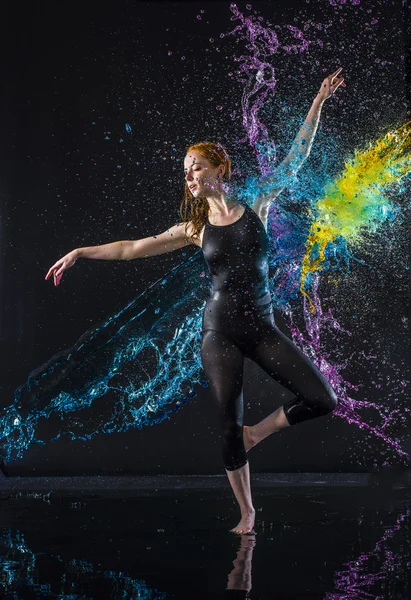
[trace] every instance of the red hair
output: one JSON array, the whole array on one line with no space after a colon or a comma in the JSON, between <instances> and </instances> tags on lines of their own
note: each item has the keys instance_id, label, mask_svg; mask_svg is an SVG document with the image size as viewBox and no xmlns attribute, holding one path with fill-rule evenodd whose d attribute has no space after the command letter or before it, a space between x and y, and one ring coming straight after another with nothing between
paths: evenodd
<instances>
[{"instance_id":1,"label":"red hair","mask_svg":"<svg viewBox=\"0 0 411 600\"><path fill-rule=\"evenodd\" d=\"M206 219L209 215L209 208L207 200L203 197L197 197L196 199L189 189L186 181L185 183L184 196L180 206L180 213L183 223L191 222L193 226L192 233L186 237L191 241L195 238L199 239L199 235L204 226ZM231 174L231 161L226 150L221 144L213 142L201 142L192 145L187 148L186 153L192 151L196 151L209 161L215 168L223 164L225 167L225 172L223 177L230 182ZM187 233L187 225L186 227L186 235Z\"/></svg>"}]
</instances>

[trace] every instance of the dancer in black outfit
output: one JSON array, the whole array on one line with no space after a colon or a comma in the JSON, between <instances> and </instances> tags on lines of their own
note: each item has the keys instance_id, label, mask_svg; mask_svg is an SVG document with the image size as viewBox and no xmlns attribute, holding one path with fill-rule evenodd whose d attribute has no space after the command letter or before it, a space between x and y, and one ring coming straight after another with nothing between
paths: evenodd
<instances>
[{"instance_id":1,"label":"dancer in black outfit","mask_svg":"<svg viewBox=\"0 0 411 600\"><path fill-rule=\"evenodd\" d=\"M207 220L203 237L203 251L212 276L212 293L206 304L203 317L201 357L203 366L210 382L212 390L221 407L223 454L224 463L227 470L234 471L244 466L247 461L243 438L242 414L243 410L242 384L244 355L258 364L271 376L296 394L296 398L284 405L283 410L288 424L292 425L330 412L335 408L337 401L329 384L313 364L275 325L270 293L268 287L267 271L268 237L261 220L253 210L245 205L241 216L230 225L213 226Z\"/></svg>"},{"instance_id":2,"label":"dancer in black outfit","mask_svg":"<svg viewBox=\"0 0 411 600\"><path fill-rule=\"evenodd\" d=\"M221 426L223 463L241 511L241 521L231 532L245 534L253 532L255 513L251 497L249 468L246 452L264 438L279 429L330 413L337 406L337 398L332 388L312 362L276 327L268 284L268 237L265 229L269 203L283 190L283 179L279 180L279 173L291 175L297 171L309 153L317 128L322 105L344 81L339 75L341 68L325 79L299 132L288 155L266 182L270 191L269 195L261 195L251 208L228 195L222 178L231 179L231 162L222 145L209 142L196 144L188 148L184 163L186 184L181 211L183 221L159 235L138 240L121 241L101 246L75 249L52 266L46 276L47 280L53 273L55 286L59 284L64 271L75 263L78 258L113 259L129 259L147 257L172 251L192 242L202 248L212 279L212 290L203 312L201 358L213 395L218 402ZM294 393L295 397L252 428L243 426L243 365L245 356L256 362L271 376Z\"/></svg>"}]
</instances>

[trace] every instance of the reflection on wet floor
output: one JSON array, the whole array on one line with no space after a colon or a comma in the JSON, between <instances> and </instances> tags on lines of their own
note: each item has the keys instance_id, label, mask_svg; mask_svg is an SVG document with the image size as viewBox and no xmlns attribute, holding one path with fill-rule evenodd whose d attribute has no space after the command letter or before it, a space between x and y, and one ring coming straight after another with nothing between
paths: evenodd
<instances>
[{"instance_id":1,"label":"reflection on wet floor","mask_svg":"<svg viewBox=\"0 0 411 600\"><path fill-rule=\"evenodd\" d=\"M334 488L282 487L255 490L253 495L257 516L255 535L241 536L230 533L229 529L239 521L237 507L228 489L150 490L112 493L109 498L100 492L20 492L1 493L0 548L1 571L0 598L18 600L55 598L72 600L93 598L104 599L223 598L357 600L362 599L411 599L411 560L410 543L411 493L408 489Z\"/></svg>"}]
</instances>

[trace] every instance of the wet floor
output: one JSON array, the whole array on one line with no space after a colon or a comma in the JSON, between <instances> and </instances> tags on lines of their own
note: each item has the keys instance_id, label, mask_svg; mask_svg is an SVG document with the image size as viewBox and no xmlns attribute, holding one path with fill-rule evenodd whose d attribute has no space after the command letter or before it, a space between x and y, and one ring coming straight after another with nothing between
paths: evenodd
<instances>
[{"instance_id":1,"label":"wet floor","mask_svg":"<svg viewBox=\"0 0 411 600\"><path fill-rule=\"evenodd\" d=\"M194 600L226 598L330 600L357 599L411 599L411 545L410 532L411 510L411 489L386 486L301 486L283 484L279 487L259 485L252 491L257 515L255 535L239 536L228 532L239 520L238 510L230 489L223 484L196 489L195 485L178 489L121 489L78 491L78 485L69 490L36 490L0 488L1 517L0 522L1 599L142 599L189 598Z\"/></svg>"}]
</instances>

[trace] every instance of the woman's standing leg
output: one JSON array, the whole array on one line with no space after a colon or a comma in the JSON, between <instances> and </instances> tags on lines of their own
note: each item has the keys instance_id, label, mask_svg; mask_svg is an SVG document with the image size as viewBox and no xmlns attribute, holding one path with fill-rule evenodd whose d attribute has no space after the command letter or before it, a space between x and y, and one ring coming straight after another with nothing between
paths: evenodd
<instances>
[{"instance_id":1,"label":"woman's standing leg","mask_svg":"<svg viewBox=\"0 0 411 600\"><path fill-rule=\"evenodd\" d=\"M253 530L255 514L251 496L249 466L243 440L243 377L244 355L238 346L222 333L214 330L208 330L203 333L201 349L202 364L210 385L211 391L218 404L220 423L222 434L222 451L224 464L229 481L240 507L241 519L238 525L230 531L237 533L248 533Z\"/></svg>"},{"instance_id":2,"label":"woman's standing leg","mask_svg":"<svg viewBox=\"0 0 411 600\"><path fill-rule=\"evenodd\" d=\"M329 414L337 407L338 400L332 387L312 361L283 333L276 326L269 328L259 343L247 356L255 362L277 381L295 394L295 398L287 402L256 425L246 430L247 450L272 433L284 427Z\"/></svg>"}]
</instances>

